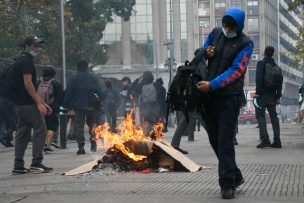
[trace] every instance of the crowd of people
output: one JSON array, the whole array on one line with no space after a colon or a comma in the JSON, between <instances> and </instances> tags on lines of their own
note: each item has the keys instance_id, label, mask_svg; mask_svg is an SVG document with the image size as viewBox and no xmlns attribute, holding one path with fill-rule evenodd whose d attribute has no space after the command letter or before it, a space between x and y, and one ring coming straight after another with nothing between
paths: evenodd
<instances>
[{"instance_id":1,"label":"crowd of people","mask_svg":"<svg viewBox=\"0 0 304 203\"><path fill-rule=\"evenodd\" d=\"M110 125L112 133L116 132L117 122L117 110L122 105L126 116L136 104L139 108L141 125L148 133L154 124L160 121L165 123L166 113L166 92L162 78L154 79L152 72L146 71L138 78L132 82L128 76L121 79L122 87L119 91L113 87L113 80L105 80L103 89L95 76L88 71L89 67L89 62L81 58L77 63L77 74L69 80L67 87L64 91L59 81L55 79L56 73L54 67L48 66L43 70L43 79L38 84L34 62L41 49L42 40L33 36L27 36L23 42L23 52L16 61L11 74L15 84L11 88L13 95L12 103L0 97L1 120L6 129L5 136L1 136L1 142L8 147L12 147L13 131L16 131L15 140L15 159L12 174L23 174L31 171L48 172L54 169L43 164L43 152L52 152L51 145L53 138L58 132L60 107L73 110L75 114L72 119L68 139L75 139L78 145L77 155L85 154L85 144L84 127L86 123L89 127L90 141L92 153L96 151L96 144L93 130L97 125L107 121ZM252 54L254 43L250 38L243 33L245 15L244 11L238 8L229 8L223 17L221 28L214 28L203 45L199 50L205 50L206 54L201 60L207 62L208 70L208 78L197 83L197 88L204 94L209 94L208 100L205 104L204 119L195 111L187 112L189 117L198 119L203 125L208 135L210 143L219 162L218 169L222 198L227 199L234 199L235 189L244 182L243 176L236 163L234 145L237 144L236 135L240 110L246 103L243 90L245 73ZM272 46L266 46L264 53L264 59L257 63L256 80L256 114L259 125L260 138L261 142L256 148L264 148L268 147L281 148L280 128L275 108L281 97L282 82L274 88L270 88L265 78L270 69L278 67L272 58L275 50ZM181 112L176 112L179 118L178 124L171 143L174 148L185 154L189 153L180 148L181 137L189 127L185 114ZM30 169L25 168L25 164L23 159L25 151L30 140L32 140L33 149ZM271 144L266 128L265 112L266 108L269 112L274 132L274 140Z\"/></svg>"}]
</instances>

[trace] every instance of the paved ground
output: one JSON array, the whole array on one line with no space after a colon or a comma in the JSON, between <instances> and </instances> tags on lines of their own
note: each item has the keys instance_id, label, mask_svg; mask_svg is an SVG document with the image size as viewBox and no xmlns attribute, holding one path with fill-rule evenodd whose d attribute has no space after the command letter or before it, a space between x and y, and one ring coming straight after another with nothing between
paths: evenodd
<instances>
[{"instance_id":1,"label":"paved ground","mask_svg":"<svg viewBox=\"0 0 304 203\"><path fill-rule=\"evenodd\" d=\"M146 203L153 202L227 202L220 199L219 187L217 180L217 161L206 137L206 132L195 132L195 142L188 142L186 137L183 138L182 147L190 152L189 157L199 164L211 167L210 169L205 169L197 173L173 173L135 174L129 173L109 175L96 174L92 175L82 175L71 177L61 176L62 173L100 156L101 152L88 154L81 156L76 155L76 146L75 142L69 142L67 150L57 150L55 154L45 156L45 164L55 168L54 172L47 174L10 175L13 163L13 149L5 148L0 145L0 203L52 202L114 202L142 202ZM253 125L241 126L238 136L239 144L236 148L237 154L237 161L247 181L236 191L237 198L229 202L248 203L293 202L304 203L304 136L297 125L288 124L281 126L283 149L255 149L258 142L258 131ZM29 146L25 158L27 167L30 163L31 155L31 146ZM170 129L167 138L171 140L174 129Z\"/></svg>"}]
</instances>

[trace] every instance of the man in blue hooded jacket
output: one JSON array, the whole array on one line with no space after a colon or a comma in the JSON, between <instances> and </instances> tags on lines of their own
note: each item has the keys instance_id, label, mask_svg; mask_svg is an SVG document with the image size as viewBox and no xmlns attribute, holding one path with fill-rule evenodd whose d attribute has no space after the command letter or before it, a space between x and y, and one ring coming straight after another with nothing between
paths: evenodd
<instances>
[{"instance_id":1,"label":"man in blue hooded jacket","mask_svg":"<svg viewBox=\"0 0 304 203\"><path fill-rule=\"evenodd\" d=\"M210 99L206 106L206 128L209 138L210 143L219 161L218 171L219 175L219 182L223 199L230 199L234 198L235 189L245 181L240 170L236 165L234 144L233 140L235 132L235 124L238 117L238 112L240 108L240 98L243 94L244 78L248 63L252 54L253 42L243 32L245 15L244 11L238 8L229 8L223 17L222 22L222 27L213 29L204 44L203 48L207 48L208 72L208 81L200 81L197 85L202 92L208 92L210 95Z\"/></svg>"}]
</instances>

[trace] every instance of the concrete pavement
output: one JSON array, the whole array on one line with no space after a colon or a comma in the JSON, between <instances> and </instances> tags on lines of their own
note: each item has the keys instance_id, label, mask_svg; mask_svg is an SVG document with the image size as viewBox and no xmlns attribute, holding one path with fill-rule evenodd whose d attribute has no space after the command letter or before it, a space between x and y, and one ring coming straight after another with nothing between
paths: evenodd
<instances>
[{"instance_id":1,"label":"concrete pavement","mask_svg":"<svg viewBox=\"0 0 304 203\"><path fill-rule=\"evenodd\" d=\"M197 163L212 168L203 170L197 173L179 173L175 172L146 174L132 173L125 173L109 175L98 173L91 175L81 175L72 177L62 176L62 173L101 156L102 152L94 153L89 152L89 144L86 145L88 154L81 156L76 156L76 142L68 142L68 149L62 150L56 150L55 154L45 155L45 165L55 167L54 173L43 174L11 175L14 153L14 149L0 147L0 203L27 202L120 202L126 203L131 202L175 202L225 202L254 203L291 202L304 203L304 134L300 134L300 127L294 124L285 124L281 126L283 149L255 149L258 142L258 129L253 125L241 125L237 137L240 145L236 146L237 162L242 171L246 181L236 192L237 199L231 200L221 200L217 178L217 160L209 144L205 131L195 132L195 142L188 142L187 137L183 137L182 148L189 151L189 157ZM31 159L31 146L29 145L25 158L26 166L29 166ZM172 127L166 135L167 139L171 140L174 130ZM268 133L272 133L270 124Z\"/></svg>"}]
</instances>

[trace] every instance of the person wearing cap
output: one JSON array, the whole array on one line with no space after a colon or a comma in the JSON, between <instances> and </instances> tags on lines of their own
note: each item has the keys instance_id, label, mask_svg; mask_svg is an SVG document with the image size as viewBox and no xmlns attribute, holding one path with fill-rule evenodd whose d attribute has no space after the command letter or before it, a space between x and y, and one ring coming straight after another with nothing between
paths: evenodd
<instances>
[{"instance_id":1,"label":"person wearing cap","mask_svg":"<svg viewBox=\"0 0 304 203\"><path fill-rule=\"evenodd\" d=\"M236 164L234 144L235 125L240 107L240 98L243 93L244 79L247 67L252 54L253 47L253 43L251 39L243 33L245 18L245 14L242 9L233 7L227 10L222 19L222 27L214 28L209 35L202 48L207 48L207 57L202 58L202 60L208 60L208 77L207 81L200 81L197 85L202 92L208 92L210 98L205 107L206 129L210 143L219 161L218 171L219 175L219 182L221 189L221 194L223 199L231 199L235 197L235 189L243 183L244 181L241 171Z\"/></svg>"},{"instance_id":2,"label":"person wearing cap","mask_svg":"<svg viewBox=\"0 0 304 203\"><path fill-rule=\"evenodd\" d=\"M60 82L55 78L56 74L56 71L52 66L48 65L43 70L43 77L42 81L39 85L38 90L38 93L42 93L44 94L46 93L42 90L45 89L50 95L48 95L49 99L45 99L45 102L48 103L52 110L51 114L45 116L45 120L48 132L47 133L47 137L44 149L45 154L46 153L52 153L55 151L50 147L51 143L54 136L58 131L59 123L59 114L60 106L61 106L63 102L64 94L63 88ZM43 99L46 96L42 96Z\"/></svg>"},{"instance_id":3,"label":"person wearing cap","mask_svg":"<svg viewBox=\"0 0 304 203\"><path fill-rule=\"evenodd\" d=\"M52 110L50 106L45 103L37 93L37 84L36 71L34 63L35 58L40 52L43 41L35 36L29 36L24 39L22 44L23 50L22 55L17 59L13 68L14 78L16 88L15 96L12 102L13 102L16 110L17 120L15 151L15 155L14 168L12 172L14 174L28 173L29 169L25 168L24 164L24 154L31 137L31 132L33 128L32 145L33 143L32 157L33 155L32 163L30 167L30 171L41 172L48 172L53 169L42 164L43 156L43 150L46 138L47 132L44 116L51 114Z\"/></svg>"}]
</instances>

